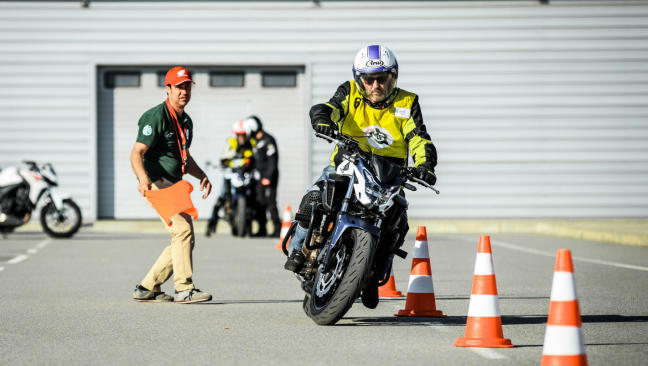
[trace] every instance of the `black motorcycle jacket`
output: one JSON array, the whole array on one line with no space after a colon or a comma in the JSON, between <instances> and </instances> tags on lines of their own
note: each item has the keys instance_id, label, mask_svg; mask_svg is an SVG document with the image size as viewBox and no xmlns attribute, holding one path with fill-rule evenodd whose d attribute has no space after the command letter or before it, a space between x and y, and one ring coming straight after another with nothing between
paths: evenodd
<instances>
[{"instance_id":1,"label":"black motorcycle jacket","mask_svg":"<svg viewBox=\"0 0 648 366\"><path fill-rule=\"evenodd\" d=\"M273 136L264 131L263 132L263 136L259 139L256 142L254 153L255 165L260 174L261 178L266 178L270 180L272 185L276 185L279 177L278 162L278 150L276 142Z\"/></svg>"}]
</instances>

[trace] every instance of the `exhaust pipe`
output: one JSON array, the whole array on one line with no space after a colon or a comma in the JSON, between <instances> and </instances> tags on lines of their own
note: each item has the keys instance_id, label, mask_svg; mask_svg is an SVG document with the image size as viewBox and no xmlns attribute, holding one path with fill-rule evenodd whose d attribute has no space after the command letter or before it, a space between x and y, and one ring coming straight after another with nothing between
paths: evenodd
<instances>
[{"instance_id":1,"label":"exhaust pipe","mask_svg":"<svg viewBox=\"0 0 648 366\"><path fill-rule=\"evenodd\" d=\"M22 225L24 222L18 218L12 215L8 215L4 213L0 213L0 227L16 227Z\"/></svg>"}]
</instances>

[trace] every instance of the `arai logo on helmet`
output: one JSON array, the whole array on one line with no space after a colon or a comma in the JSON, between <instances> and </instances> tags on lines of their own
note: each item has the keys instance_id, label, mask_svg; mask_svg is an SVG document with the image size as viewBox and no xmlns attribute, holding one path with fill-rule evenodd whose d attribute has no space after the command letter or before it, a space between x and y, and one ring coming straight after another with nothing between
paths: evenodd
<instances>
[{"instance_id":1,"label":"arai logo on helmet","mask_svg":"<svg viewBox=\"0 0 648 366\"><path fill-rule=\"evenodd\" d=\"M371 67L384 66L384 62L382 60L378 59L372 59L374 60L369 60L366 62L366 66Z\"/></svg>"}]
</instances>

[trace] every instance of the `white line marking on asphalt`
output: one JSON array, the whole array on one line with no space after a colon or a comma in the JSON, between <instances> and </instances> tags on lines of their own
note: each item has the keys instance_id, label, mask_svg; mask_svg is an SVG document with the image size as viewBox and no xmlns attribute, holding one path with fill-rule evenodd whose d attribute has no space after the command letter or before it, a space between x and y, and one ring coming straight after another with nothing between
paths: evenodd
<instances>
[{"instance_id":1,"label":"white line marking on asphalt","mask_svg":"<svg viewBox=\"0 0 648 366\"><path fill-rule=\"evenodd\" d=\"M508 357L497 352L493 350L485 348L474 348L470 347L469 349L474 352L483 357L491 359L508 359Z\"/></svg>"},{"instance_id":2,"label":"white line marking on asphalt","mask_svg":"<svg viewBox=\"0 0 648 366\"><path fill-rule=\"evenodd\" d=\"M45 239L37 244L36 247L37 249L41 249L48 245L49 244L51 240L49 239Z\"/></svg>"},{"instance_id":3,"label":"white line marking on asphalt","mask_svg":"<svg viewBox=\"0 0 648 366\"><path fill-rule=\"evenodd\" d=\"M4 267L0 267L0 272L4 270Z\"/></svg>"},{"instance_id":4,"label":"white line marking on asphalt","mask_svg":"<svg viewBox=\"0 0 648 366\"><path fill-rule=\"evenodd\" d=\"M605 265L617 267L622 268L632 269L644 271L648 271L648 267L645 267L621 263L580 257L575 256L571 258L575 259L574 260ZM540 255L551 257L555 257L555 253L546 252L534 249L524 247L513 244L497 241L496 243L494 240L493 245L495 246L499 246L514 250Z\"/></svg>"},{"instance_id":5,"label":"white line marking on asphalt","mask_svg":"<svg viewBox=\"0 0 648 366\"><path fill-rule=\"evenodd\" d=\"M24 254L21 254L11 259L6 263L11 264L16 264L28 259L28 256Z\"/></svg>"},{"instance_id":6,"label":"white line marking on asphalt","mask_svg":"<svg viewBox=\"0 0 648 366\"><path fill-rule=\"evenodd\" d=\"M34 254L38 252L38 249L32 248L28 250L27 249L27 253L32 254Z\"/></svg>"}]
</instances>

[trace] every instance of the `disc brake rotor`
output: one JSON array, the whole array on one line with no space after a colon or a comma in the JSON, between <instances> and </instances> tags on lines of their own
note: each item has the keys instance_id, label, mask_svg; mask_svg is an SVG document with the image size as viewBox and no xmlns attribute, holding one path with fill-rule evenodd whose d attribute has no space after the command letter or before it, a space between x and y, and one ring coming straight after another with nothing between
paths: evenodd
<instances>
[{"instance_id":1,"label":"disc brake rotor","mask_svg":"<svg viewBox=\"0 0 648 366\"><path fill-rule=\"evenodd\" d=\"M343 270L344 260L346 253L346 246L342 245L339 249L335 254L334 260L336 261L335 266L330 272L320 274L318 282L316 286L316 296L321 297L327 293L336 282L336 281L342 277L344 271Z\"/></svg>"}]
</instances>

